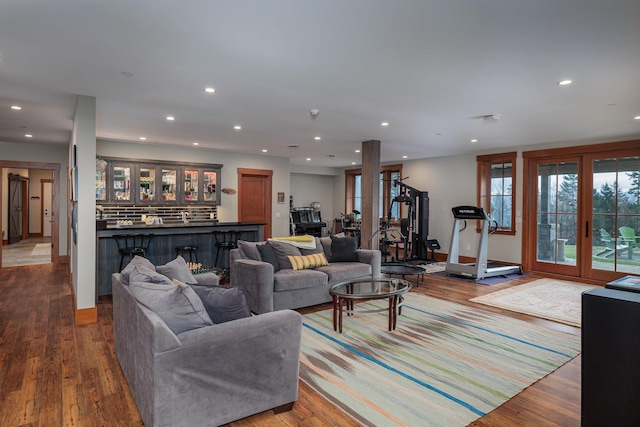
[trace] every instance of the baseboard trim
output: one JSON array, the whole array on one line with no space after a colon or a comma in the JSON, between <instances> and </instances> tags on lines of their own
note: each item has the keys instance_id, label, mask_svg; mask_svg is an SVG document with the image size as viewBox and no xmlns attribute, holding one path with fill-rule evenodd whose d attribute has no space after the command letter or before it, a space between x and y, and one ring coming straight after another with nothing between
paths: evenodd
<instances>
[{"instance_id":1,"label":"baseboard trim","mask_svg":"<svg viewBox=\"0 0 640 427\"><path fill-rule=\"evenodd\" d=\"M75 324L76 326L89 324L93 324L97 323L97 307L91 307L93 308L81 309L75 309Z\"/></svg>"}]
</instances>

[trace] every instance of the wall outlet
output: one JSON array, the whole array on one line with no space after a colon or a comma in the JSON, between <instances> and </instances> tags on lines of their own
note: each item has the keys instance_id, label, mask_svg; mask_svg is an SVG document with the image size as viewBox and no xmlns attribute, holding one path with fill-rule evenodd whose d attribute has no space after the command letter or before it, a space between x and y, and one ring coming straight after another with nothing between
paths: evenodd
<instances>
[{"instance_id":1,"label":"wall outlet","mask_svg":"<svg viewBox=\"0 0 640 427\"><path fill-rule=\"evenodd\" d=\"M466 246L466 250L469 251L470 251L470 246L468 243Z\"/></svg>"},{"instance_id":2,"label":"wall outlet","mask_svg":"<svg viewBox=\"0 0 640 427\"><path fill-rule=\"evenodd\" d=\"M275 216L278 218L281 216L280 212L276 212Z\"/></svg>"}]
</instances>

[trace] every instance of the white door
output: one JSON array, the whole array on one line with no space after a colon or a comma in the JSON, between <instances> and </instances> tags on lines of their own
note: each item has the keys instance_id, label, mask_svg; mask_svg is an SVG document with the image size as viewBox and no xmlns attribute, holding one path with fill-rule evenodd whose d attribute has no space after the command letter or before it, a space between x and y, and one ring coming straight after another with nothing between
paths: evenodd
<instances>
[{"instance_id":1,"label":"white door","mask_svg":"<svg viewBox=\"0 0 640 427\"><path fill-rule=\"evenodd\" d=\"M51 237L51 229L52 223L51 208L52 186L52 182L44 182L43 185L42 203L43 213L43 237Z\"/></svg>"}]
</instances>

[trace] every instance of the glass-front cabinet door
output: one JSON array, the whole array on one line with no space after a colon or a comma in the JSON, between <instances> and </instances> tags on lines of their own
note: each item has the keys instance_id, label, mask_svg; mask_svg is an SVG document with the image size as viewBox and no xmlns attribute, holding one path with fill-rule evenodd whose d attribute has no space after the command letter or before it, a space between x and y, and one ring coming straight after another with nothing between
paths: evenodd
<instances>
[{"instance_id":1,"label":"glass-front cabinet door","mask_svg":"<svg viewBox=\"0 0 640 427\"><path fill-rule=\"evenodd\" d=\"M198 185L199 171L196 169L185 168L184 173L184 178L183 197L185 202L194 202L199 200L198 195L199 187Z\"/></svg>"},{"instance_id":2,"label":"glass-front cabinet door","mask_svg":"<svg viewBox=\"0 0 640 427\"><path fill-rule=\"evenodd\" d=\"M203 173L203 201L208 202L215 203L217 200L217 183L218 171L209 171L205 170Z\"/></svg>"},{"instance_id":3,"label":"glass-front cabinet door","mask_svg":"<svg viewBox=\"0 0 640 427\"><path fill-rule=\"evenodd\" d=\"M152 202L156 201L156 167L140 166L138 169L138 201L142 203Z\"/></svg>"},{"instance_id":4,"label":"glass-front cabinet door","mask_svg":"<svg viewBox=\"0 0 640 427\"><path fill-rule=\"evenodd\" d=\"M173 168L163 167L161 169L161 184L162 202L177 202L177 169Z\"/></svg>"},{"instance_id":5,"label":"glass-front cabinet door","mask_svg":"<svg viewBox=\"0 0 640 427\"><path fill-rule=\"evenodd\" d=\"M95 189L96 193L96 201L107 201L107 174L106 163L104 168L96 168L96 185Z\"/></svg>"},{"instance_id":6,"label":"glass-front cabinet door","mask_svg":"<svg viewBox=\"0 0 640 427\"><path fill-rule=\"evenodd\" d=\"M112 202L132 202L131 185L131 165L125 164L114 164L112 170Z\"/></svg>"}]
</instances>

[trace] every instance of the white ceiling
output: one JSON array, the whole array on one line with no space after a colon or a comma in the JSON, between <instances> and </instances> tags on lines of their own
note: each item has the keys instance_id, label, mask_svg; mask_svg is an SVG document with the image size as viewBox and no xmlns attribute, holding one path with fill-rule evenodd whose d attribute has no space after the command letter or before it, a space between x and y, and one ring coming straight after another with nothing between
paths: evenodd
<instances>
[{"instance_id":1,"label":"white ceiling","mask_svg":"<svg viewBox=\"0 0 640 427\"><path fill-rule=\"evenodd\" d=\"M1 0L0 5L0 141L27 143L68 144L76 94L97 97L97 137L142 143L179 145L232 151L288 157L297 165L346 166L361 159L355 151L365 140L380 139L382 162L482 151L493 149L512 149L520 145L638 138L640 132L640 69L640 1L634 0L193 0L184 1L166 0ZM500 120L482 120L483 115L500 114ZM574 80L568 87L555 84L562 79ZM214 86L216 94L204 93L205 86ZM310 108L321 110L314 120L309 113ZM21 111L10 110L11 105L22 105ZM167 122L166 115L175 115L175 122Z\"/></svg>"}]
</instances>

